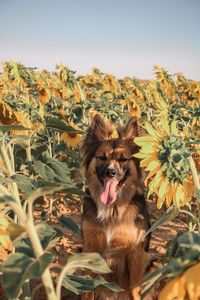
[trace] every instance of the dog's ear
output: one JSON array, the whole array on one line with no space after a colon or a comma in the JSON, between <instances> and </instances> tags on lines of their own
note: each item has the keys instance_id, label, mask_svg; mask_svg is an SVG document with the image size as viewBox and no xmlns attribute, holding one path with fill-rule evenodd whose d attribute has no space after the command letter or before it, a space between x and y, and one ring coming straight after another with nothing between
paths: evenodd
<instances>
[{"instance_id":1,"label":"dog's ear","mask_svg":"<svg viewBox=\"0 0 200 300\"><path fill-rule=\"evenodd\" d=\"M82 168L85 169L88 165L94 155L94 154L99 146L100 143L102 142L110 139L113 131L111 122L102 118L101 116L97 114L93 119L93 120L87 131L87 132L82 142L81 150L82 154Z\"/></svg>"},{"instance_id":2,"label":"dog's ear","mask_svg":"<svg viewBox=\"0 0 200 300\"><path fill-rule=\"evenodd\" d=\"M101 142L110 139L113 131L111 122L109 120L102 118L98 113L93 119L93 120L89 128L85 138L89 143L91 139L91 141L92 143L97 142Z\"/></svg>"},{"instance_id":3,"label":"dog's ear","mask_svg":"<svg viewBox=\"0 0 200 300\"><path fill-rule=\"evenodd\" d=\"M129 140L135 138L133 137L141 136L145 135L145 130L140 126L137 118L136 117L132 117L125 126L120 126L117 131L118 131L119 138Z\"/></svg>"}]
</instances>

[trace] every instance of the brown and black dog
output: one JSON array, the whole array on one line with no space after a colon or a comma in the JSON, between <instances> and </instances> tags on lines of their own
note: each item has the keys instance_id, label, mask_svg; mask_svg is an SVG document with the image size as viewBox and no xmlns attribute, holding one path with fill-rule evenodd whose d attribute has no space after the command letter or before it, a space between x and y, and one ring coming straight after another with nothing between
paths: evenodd
<instances>
[{"instance_id":1,"label":"brown and black dog","mask_svg":"<svg viewBox=\"0 0 200 300\"><path fill-rule=\"evenodd\" d=\"M82 299L86 300L123 300L140 299L138 291L149 261L149 254L147 253L149 245L149 236L144 239L142 238L150 226L148 214L145 202L143 181L145 176L139 165L139 160L132 156L138 151L138 147L134 142L134 137L141 135L141 128L138 124L136 119L132 118L126 125L113 130L113 126L108 120L104 120L100 115L96 115L93 120L91 125L88 130L82 144L82 155L83 161L82 166L87 188L88 195L83 198L82 230L84 242L83 248L84 252L96 252L100 253L110 267L113 272L104 276L106 280L117 283L124 291L119 293L113 292L107 289L98 288L95 293L91 292L83 293Z\"/></svg>"}]
</instances>

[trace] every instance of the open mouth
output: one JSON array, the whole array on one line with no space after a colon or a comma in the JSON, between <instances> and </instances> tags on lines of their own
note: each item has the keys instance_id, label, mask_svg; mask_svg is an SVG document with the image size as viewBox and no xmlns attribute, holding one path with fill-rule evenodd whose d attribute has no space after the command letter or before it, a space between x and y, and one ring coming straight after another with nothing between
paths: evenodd
<instances>
[{"instance_id":1,"label":"open mouth","mask_svg":"<svg viewBox=\"0 0 200 300\"><path fill-rule=\"evenodd\" d=\"M114 203L115 202L117 198L117 194L118 190L122 185L125 181L126 177L126 172L121 180L117 180L116 178L112 178L106 177L103 179L101 179L102 186L102 190L100 195L100 199L102 203L106 205L110 205Z\"/></svg>"}]
</instances>

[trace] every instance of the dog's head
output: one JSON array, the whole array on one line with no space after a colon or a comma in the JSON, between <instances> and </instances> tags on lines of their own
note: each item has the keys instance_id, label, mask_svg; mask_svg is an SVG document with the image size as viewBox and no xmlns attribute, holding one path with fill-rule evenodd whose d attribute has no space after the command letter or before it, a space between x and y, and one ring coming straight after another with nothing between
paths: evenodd
<instances>
[{"instance_id":1,"label":"dog's head","mask_svg":"<svg viewBox=\"0 0 200 300\"><path fill-rule=\"evenodd\" d=\"M124 126L118 127L116 131L108 120L104 120L100 115L96 115L91 124L83 141L82 149L83 161L82 165L87 185L93 198L98 203L99 202L105 205L111 205L117 201L121 201L125 197L128 201L137 192L143 191L143 178L138 159L134 158L132 155L138 151L138 147L134 142L134 137L142 134L142 129L138 124L137 120L133 118Z\"/></svg>"}]
</instances>

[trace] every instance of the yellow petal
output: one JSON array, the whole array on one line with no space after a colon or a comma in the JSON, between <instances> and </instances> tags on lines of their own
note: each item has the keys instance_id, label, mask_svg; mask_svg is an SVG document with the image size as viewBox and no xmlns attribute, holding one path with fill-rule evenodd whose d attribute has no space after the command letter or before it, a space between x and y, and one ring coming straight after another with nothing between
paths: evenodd
<instances>
[{"instance_id":1,"label":"yellow petal","mask_svg":"<svg viewBox=\"0 0 200 300\"><path fill-rule=\"evenodd\" d=\"M200 299L200 263L198 263L190 268L185 272L183 276L186 282L186 287L189 297L189 299L193 300L197 300Z\"/></svg>"},{"instance_id":2,"label":"yellow petal","mask_svg":"<svg viewBox=\"0 0 200 300\"><path fill-rule=\"evenodd\" d=\"M181 184L177 184L175 195L176 199L175 201L178 207L179 207L183 205L185 201L185 194L183 186Z\"/></svg>"},{"instance_id":3,"label":"yellow petal","mask_svg":"<svg viewBox=\"0 0 200 300\"><path fill-rule=\"evenodd\" d=\"M158 167L150 171L144 182L147 187L147 184L148 180L152 177L159 171L160 171L160 166L158 166Z\"/></svg>"},{"instance_id":4,"label":"yellow petal","mask_svg":"<svg viewBox=\"0 0 200 300\"><path fill-rule=\"evenodd\" d=\"M153 154L155 151L154 147L151 146L153 145L149 145L147 144L143 146L141 150L141 153L148 154Z\"/></svg>"},{"instance_id":5,"label":"yellow petal","mask_svg":"<svg viewBox=\"0 0 200 300\"><path fill-rule=\"evenodd\" d=\"M176 136L178 135L177 122L175 121L173 121L171 125L171 133Z\"/></svg>"},{"instance_id":6,"label":"yellow petal","mask_svg":"<svg viewBox=\"0 0 200 300\"><path fill-rule=\"evenodd\" d=\"M179 277L170 281L165 286L160 293L159 296L158 300L170 300L174 299L179 300L184 300L185 298L186 293L185 286L185 280L183 277Z\"/></svg>"},{"instance_id":7,"label":"yellow petal","mask_svg":"<svg viewBox=\"0 0 200 300\"><path fill-rule=\"evenodd\" d=\"M163 204L165 199L158 196L157 203L157 208L160 209L161 209L161 208Z\"/></svg>"},{"instance_id":8,"label":"yellow petal","mask_svg":"<svg viewBox=\"0 0 200 300\"><path fill-rule=\"evenodd\" d=\"M158 137L158 132L149 124L151 123L146 122L145 124L145 128L150 135L156 138Z\"/></svg>"},{"instance_id":9,"label":"yellow petal","mask_svg":"<svg viewBox=\"0 0 200 300\"><path fill-rule=\"evenodd\" d=\"M173 183L172 181L171 185L172 183L173 197L173 201L176 207L180 209L179 202L177 200L177 182Z\"/></svg>"},{"instance_id":10,"label":"yellow petal","mask_svg":"<svg viewBox=\"0 0 200 300\"><path fill-rule=\"evenodd\" d=\"M162 173L163 172L159 171L152 180L149 184L149 191L148 196L152 194L153 193L157 193L158 188L162 180Z\"/></svg>"},{"instance_id":11,"label":"yellow petal","mask_svg":"<svg viewBox=\"0 0 200 300\"><path fill-rule=\"evenodd\" d=\"M158 139L152 136L148 135L149 136L136 137L135 136L134 141L137 145L142 146L145 144L149 143L153 143L157 142Z\"/></svg>"},{"instance_id":12,"label":"yellow petal","mask_svg":"<svg viewBox=\"0 0 200 300\"><path fill-rule=\"evenodd\" d=\"M167 115L168 111L168 107L166 103L163 99L163 98L160 97L158 101L159 102L159 106L163 109L161 110L164 111Z\"/></svg>"},{"instance_id":13,"label":"yellow petal","mask_svg":"<svg viewBox=\"0 0 200 300\"><path fill-rule=\"evenodd\" d=\"M162 122L162 126L164 130L167 135L170 135L170 130L168 122L168 120L163 120Z\"/></svg>"},{"instance_id":14,"label":"yellow petal","mask_svg":"<svg viewBox=\"0 0 200 300\"><path fill-rule=\"evenodd\" d=\"M166 194L166 204L167 208L170 207L173 197L172 188L171 184L169 184L168 187Z\"/></svg>"},{"instance_id":15,"label":"yellow petal","mask_svg":"<svg viewBox=\"0 0 200 300\"><path fill-rule=\"evenodd\" d=\"M168 178L163 178L161 186L160 185L158 196L161 198L165 198L166 190L167 192L167 187L169 183L167 179Z\"/></svg>"},{"instance_id":16,"label":"yellow petal","mask_svg":"<svg viewBox=\"0 0 200 300\"><path fill-rule=\"evenodd\" d=\"M135 154L132 156L140 159L143 159L147 157L147 154L146 154L139 152Z\"/></svg>"},{"instance_id":17,"label":"yellow petal","mask_svg":"<svg viewBox=\"0 0 200 300\"><path fill-rule=\"evenodd\" d=\"M189 202L191 198L194 193L195 188L193 178L192 180L192 176L188 176L188 178L187 176L183 182L183 186L184 185L188 200Z\"/></svg>"},{"instance_id":18,"label":"yellow petal","mask_svg":"<svg viewBox=\"0 0 200 300\"><path fill-rule=\"evenodd\" d=\"M154 170L155 168L160 167L160 164L158 160L154 160L150 162L146 169L148 171Z\"/></svg>"},{"instance_id":19,"label":"yellow petal","mask_svg":"<svg viewBox=\"0 0 200 300\"><path fill-rule=\"evenodd\" d=\"M145 159L140 162L140 165L142 168L148 166L150 162L157 159L156 155L154 154L155 155L151 155Z\"/></svg>"}]
</instances>

